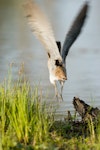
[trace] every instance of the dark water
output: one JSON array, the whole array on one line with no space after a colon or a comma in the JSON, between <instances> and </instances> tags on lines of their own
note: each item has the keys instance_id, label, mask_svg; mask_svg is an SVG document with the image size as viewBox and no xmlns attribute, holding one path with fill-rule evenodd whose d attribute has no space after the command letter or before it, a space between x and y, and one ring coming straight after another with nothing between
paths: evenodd
<instances>
[{"instance_id":1,"label":"dark water","mask_svg":"<svg viewBox=\"0 0 100 150\"><path fill-rule=\"evenodd\" d=\"M21 4L22 1L8 0L10 1L4 0L0 0L0 81L7 77L7 71L11 63L13 63L12 71L15 81L17 77L20 69L21 64L24 64L24 71L28 80L30 80L32 85L39 84L45 100L46 99L55 105L58 105L58 113L65 114L67 110L73 111L72 100L74 96L77 96L94 106L98 106L100 109L100 7L99 9L100 4L100 0L91 1L90 5L90 9L87 20L82 33L77 40L73 45L70 50L66 63L68 76L68 80L65 84L63 93L64 101L59 104L54 99L54 90L52 85L50 84L49 79L47 65L47 55L40 43L36 40L32 34L24 16ZM52 23L56 39L57 40L64 41L64 37L77 13L84 2L83 0L38 0L41 7L45 10L49 17Z\"/></svg>"}]
</instances>

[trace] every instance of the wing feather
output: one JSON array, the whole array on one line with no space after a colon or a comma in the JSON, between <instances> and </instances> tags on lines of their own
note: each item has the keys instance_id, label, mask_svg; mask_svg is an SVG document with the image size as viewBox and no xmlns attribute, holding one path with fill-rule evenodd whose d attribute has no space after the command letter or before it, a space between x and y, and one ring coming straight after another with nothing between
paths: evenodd
<instances>
[{"instance_id":1,"label":"wing feather","mask_svg":"<svg viewBox=\"0 0 100 150\"><path fill-rule=\"evenodd\" d=\"M56 43L53 32L51 25L44 13L43 14L42 10L40 10L39 6L33 1L32 0L28 0L26 4L24 4L24 8L27 19L28 17L28 22L30 26L32 31L35 35L41 42L44 46L47 52L48 54L49 52L50 57L53 59L57 59L62 60L62 58L60 54L57 46Z\"/></svg>"},{"instance_id":2,"label":"wing feather","mask_svg":"<svg viewBox=\"0 0 100 150\"><path fill-rule=\"evenodd\" d=\"M88 2L87 1L81 9L74 21L67 35L66 35L62 50L62 55L61 53L64 64L65 62L66 57L68 54L69 50L71 46L74 42L78 36L81 32L83 26L87 15L88 6Z\"/></svg>"}]
</instances>

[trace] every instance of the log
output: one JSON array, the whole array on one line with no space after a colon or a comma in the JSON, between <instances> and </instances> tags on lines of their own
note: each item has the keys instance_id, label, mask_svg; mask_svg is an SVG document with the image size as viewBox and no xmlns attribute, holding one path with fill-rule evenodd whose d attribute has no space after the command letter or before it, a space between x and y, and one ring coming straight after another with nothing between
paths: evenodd
<instances>
[{"instance_id":1,"label":"log","mask_svg":"<svg viewBox=\"0 0 100 150\"><path fill-rule=\"evenodd\" d=\"M97 107L95 108L87 104L82 100L77 97L74 97L73 100L73 104L75 109L79 114L81 116L82 120L86 120L90 118L91 116L92 120L94 120L99 119L100 115L100 111Z\"/></svg>"}]
</instances>

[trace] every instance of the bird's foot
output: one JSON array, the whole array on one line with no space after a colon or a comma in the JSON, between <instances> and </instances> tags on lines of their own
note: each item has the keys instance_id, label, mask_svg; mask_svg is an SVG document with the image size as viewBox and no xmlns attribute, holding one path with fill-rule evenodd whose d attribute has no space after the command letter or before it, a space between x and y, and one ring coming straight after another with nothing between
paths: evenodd
<instances>
[{"instance_id":1,"label":"bird's foot","mask_svg":"<svg viewBox=\"0 0 100 150\"><path fill-rule=\"evenodd\" d=\"M61 93L60 95L61 101L63 101L63 97Z\"/></svg>"},{"instance_id":2,"label":"bird's foot","mask_svg":"<svg viewBox=\"0 0 100 150\"><path fill-rule=\"evenodd\" d=\"M56 93L54 97L55 99L56 97L57 101L60 101L58 102L63 101L63 97L62 94Z\"/></svg>"}]
</instances>

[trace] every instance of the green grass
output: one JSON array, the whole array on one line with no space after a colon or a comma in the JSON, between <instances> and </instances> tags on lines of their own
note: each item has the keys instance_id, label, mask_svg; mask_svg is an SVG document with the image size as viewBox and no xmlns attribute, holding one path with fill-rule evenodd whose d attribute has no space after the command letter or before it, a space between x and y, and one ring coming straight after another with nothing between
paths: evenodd
<instances>
[{"instance_id":1,"label":"green grass","mask_svg":"<svg viewBox=\"0 0 100 150\"><path fill-rule=\"evenodd\" d=\"M46 110L45 102L44 104L41 103L41 99L38 95L38 89L36 86L33 90L30 86L29 83L25 81L22 84L21 80L18 80L16 83L12 84L12 81L9 79L8 81L4 81L4 83L0 85L0 144L1 148L6 149L8 149L12 147L23 146L31 145L33 147L38 147L38 143L40 143L40 145L49 140L49 129L52 123L52 117L51 117Z\"/></svg>"},{"instance_id":2,"label":"green grass","mask_svg":"<svg viewBox=\"0 0 100 150\"><path fill-rule=\"evenodd\" d=\"M76 132L72 132L72 127L70 123L66 121L57 121L57 122L53 120L53 114L54 116L53 110L51 110L49 106L47 110L47 107L46 102L42 102L42 97L39 96L38 92L38 88L36 85L33 89L30 85L25 79L22 83L21 79L13 83L13 81L10 75L9 79L0 84L0 150L54 150L86 150L91 149L96 150L94 149L99 150L100 148L100 124L97 124L96 129L96 131L93 123L91 120L88 124L88 129L89 133L88 136L85 136L85 130L82 129L83 127L79 129L82 133L81 135L77 134L77 130Z\"/></svg>"}]
</instances>

